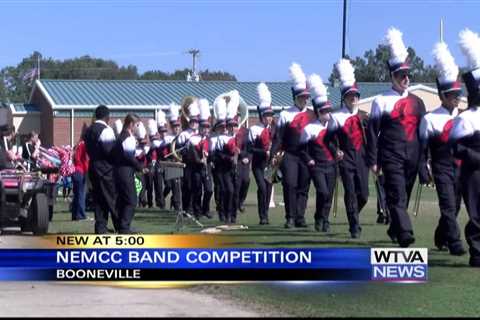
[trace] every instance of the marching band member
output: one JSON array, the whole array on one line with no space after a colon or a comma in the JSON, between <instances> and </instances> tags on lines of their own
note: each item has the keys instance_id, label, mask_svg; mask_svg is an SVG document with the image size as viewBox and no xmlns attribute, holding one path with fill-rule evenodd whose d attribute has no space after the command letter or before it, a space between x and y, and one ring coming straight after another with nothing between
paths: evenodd
<instances>
[{"instance_id":1,"label":"marching band member","mask_svg":"<svg viewBox=\"0 0 480 320\"><path fill-rule=\"evenodd\" d=\"M93 199L95 207L95 234L103 234L107 233L107 225L109 212L111 214L113 223L116 231L119 231L119 218L116 208L116 191L114 177L113 159L111 153L115 143L115 134L111 127L108 126L109 118L109 109L103 105L99 105L95 111L95 121L87 130L85 136L85 142L88 155L90 159L90 165L88 171L92 189Z\"/></svg>"},{"instance_id":2,"label":"marching band member","mask_svg":"<svg viewBox=\"0 0 480 320\"><path fill-rule=\"evenodd\" d=\"M153 208L153 196L155 190L155 199L157 203L159 202L157 198L158 191L154 182L156 174L156 169L155 171L157 156L156 152L159 144L159 134L158 130L157 123L154 119L148 119L147 124L147 133L149 138L150 144L149 150L146 155L146 163L149 170L144 176L145 181L146 191L147 204L149 208Z\"/></svg>"},{"instance_id":3,"label":"marching band member","mask_svg":"<svg viewBox=\"0 0 480 320\"><path fill-rule=\"evenodd\" d=\"M135 136L137 140L137 143L135 151L135 156L140 163L141 163L143 167L146 167L148 163L147 159L147 155L150 148L147 142L147 131L142 121L137 123ZM146 181L145 174L142 172L135 175L140 182L141 187L140 191L138 195L138 206L143 207L147 207L146 190L147 186L146 185Z\"/></svg>"},{"instance_id":4,"label":"marching band member","mask_svg":"<svg viewBox=\"0 0 480 320\"><path fill-rule=\"evenodd\" d=\"M210 106L207 99L199 99L200 123L199 133L192 136L189 141L189 151L193 156L192 180L193 194L192 204L194 216L198 219L201 216L205 216L209 219L213 217L209 214L210 208L210 202L213 192L212 182L207 162L209 149L210 112Z\"/></svg>"},{"instance_id":5,"label":"marching band member","mask_svg":"<svg viewBox=\"0 0 480 320\"><path fill-rule=\"evenodd\" d=\"M281 112L278 120L276 133L273 140L270 158L271 164L276 165L276 160L275 156L282 148L285 152L280 168L282 175L282 182L286 216L285 228L291 228L294 222L295 227L303 228L307 227L304 216L306 210L310 180L308 169L306 165L299 157L300 136L305 126L314 119L312 113L306 107L307 101L309 97L309 92L306 85L306 78L299 64L293 63L290 68L290 74L293 80L292 93L294 102L293 106Z\"/></svg>"},{"instance_id":6,"label":"marching band member","mask_svg":"<svg viewBox=\"0 0 480 320\"><path fill-rule=\"evenodd\" d=\"M338 153L334 144L332 132L328 130L329 126L329 122L334 121L331 117L330 113L332 108L327 96L327 89L318 75L314 74L309 77L308 82L312 97L312 104L318 119L306 125L302 132L300 140L301 147L301 157L308 166L316 191L315 229L318 231L327 232L330 230L329 219L329 214L332 202L336 178L335 160L341 159L341 154Z\"/></svg>"},{"instance_id":7,"label":"marching band member","mask_svg":"<svg viewBox=\"0 0 480 320\"><path fill-rule=\"evenodd\" d=\"M272 190L272 184L265 179L265 171L270 155L270 150L272 143L272 123L274 113L271 106L271 93L266 84L262 82L257 87L257 91L259 98L259 104L257 108L260 122L250 127L248 138L248 150L252 155L252 170L257 186L257 202L260 225L264 225L269 224L268 212L270 199Z\"/></svg>"},{"instance_id":8,"label":"marching band member","mask_svg":"<svg viewBox=\"0 0 480 320\"><path fill-rule=\"evenodd\" d=\"M161 110L157 110L157 120L156 124L157 130L157 134L151 138L151 150L149 155L152 160L152 171L151 175L153 179L151 188L154 189L155 199L156 206L161 209L165 209L165 203L164 190L166 182L164 179L164 175L163 168L162 169L158 162L160 160L165 160L161 153L161 147L164 143L165 135L168 131L167 127L166 114Z\"/></svg>"},{"instance_id":9,"label":"marching band member","mask_svg":"<svg viewBox=\"0 0 480 320\"><path fill-rule=\"evenodd\" d=\"M408 203L412 189L414 185L417 173L420 173L420 181L423 185L428 179L428 173L423 170L419 171L419 162L425 161L421 151L418 127L421 119L425 113L425 105L420 98L408 92L409 80L409 69L408 52L403 42L401 32L394 28L388 30L386 39L390 50L390 57L388 65L392 83L392 89L376 98L372 104L372 109L368 124L367 135L367 162L373 173L378 175L381 169L385 175L385 188L387 200L387 204L391 218L390 228L387 232L391 239L397 241L401 247L407 247L415 241L411 222L407 212Z\"/></svg>"},{"instance_id":10,"label":"marching band member","mask_svg":"<svg viewBox=\"0 0 480 320\"><path fill-rule=\"evenodd\" d=\"M358 238L361 233L361 229L359 216L360 212L368 201L368 168L365 162L365 139L363 126L358 111L357 105L360 95L355 79L354 69L349 60L342 59L336 64L336 68L339 74L341 83L341 97L342 105L340 109L332 114L332 120L329 127L330 134L334 136L338 139L339 147L336 157L340 158L339 165L339 171L342 181L344 189L344 201L349 225L349 229L352 238Z\"/></svg>"},{"instance_id":11,"label":"marching band member","mask_svg":"<svg viewBox=\"0 0 480 320\"><path fill-rule=\"evenodd\" d=\"M434 241L436 246L440 251L446 245L452 255L462 255L466 253L463 247L460 235L460 230L456 219L461 206L461 197L459 181L460 164L453 156L448 141L448 136L453 124L453 120L458 114L458 107L461 90L461 83L457 79L459 70L445 42L440 42L435 45L433 53L437 75L437 87L439 96L442 103L439 107L424 116L420 124L420 137L425 150L426 158L429 152L431 156L431 168L437 192L440 209L440 217L438 225L435 231Z\"/></svg>"},{"instance_id":12,"label":"marching band member","mask_svg":"<svg viewBox=\"0 0 480 320\"><path fill-rule=\"evenodd\" d=\"M137 204L137 194L135 188L135 172L142 172L145 165L136 158L137 140L142 140L145 135L143 124L137 115L128 114L125 118L123 128L116 142L113 153L115 164L115 179L118 194L117 199L117 209L120 219L118 233L125 234L133 233L130 226L134 215L134 211Z\"/></svg>"},{"instance_id":13,"label":"marching band member","mask_svg":"<svg viewBox=\"0 0 480 320\"><path fill-rule=\"evenodd\" d=\"M218 141L220 136L225 135L227 131L226 127L227 105L225 99L217 99L214 102L213 106L216 116L215 123L213 127L214 133L210 136L209 143L209 154L208 161L211 165L212 176L214 183L214 197L216 205L216 210L219 216L219 219L222 223L227 221L222 197L224 188L222 184L221 173L222 175L222 168L220 164L220 160L218 146Z\"/></svg>"},{"instance_id":14,"label":"marching band member","mask_svg":"<svg viewBox=\"0 0 480 320\"><path fill-rule=\"evenodd\" d=\"M172 143L179 137L181 125L179 119L179 114L180 106L173 103L169 105L168 116L169 122L172 132L171 134L165 134L164 138L158 150L157 156L158 160L165 161L177 161L172 153ZM163 192L163 195L165 199L170 191L172 192L171 203L171 208L173 207L176 212L181 211L181 182L180 178L176 178L169 180L165 181L165 188ZM166 122L162 123L161 119L159 117L159 131L163 131L166 127Z\"/></svg>"},{"instance_id":15,"label":"marching band member","mask_svg":"<svg viewBox=\"0 0 480 320\"><path fill-rule=\"evenodd\" d=\"M227 130L225 130L216 137L215 156L217 160L215 163L215 168L218 175L218 180L220 187L220 193L222 208L222 212L227 223L236 223L236 216L237 210L235 200L235 169L237 158L239 152L234 135L229 134ZM238 107L237 99L233 98L234 101L230 101L226 103L226 120L225 125L233 127L237 121L236 118ZM238 91L234 91L232 96L238 95ZM218 126L223 128L223 124Z\"/></svg>"},{"instance_id":16,"label":"marching band member","mask_svg":"<svg viewBox=\"0 0 480 320\"><path fill-rule=\"evenodd\" d=\"M450 132L449 139L453 149L454 156L462 161L460 179L463 198L469 217L465 230L465 235L469 248L470 257L469 264L473 267L480 267L480 166L480 37L475 33L467 29L460 32L460 46L468 61L468 71L462 75L468 94L468 109L460 114L454 119L453 126Z\"/></svg>"},{"instance_id":17,"label":"marching band member","mask_svg":"<svg viewBox=\"0 0 480 320\"><path fill-rule=\"evenodd\" d=\"M249 131L243 124L240 128L236 128L235 138L240 151L236 170L235 183L235 201L237 208L240 212L244 212L245 208L244 203L248 194L248 191L250 183L250 165L252 156L247 150L248 135Z\"/></svg>"},{"instance_id":18,"label":"marching band member","mask_svg":"<svg viewBox=\"0 0 480 320\"><path fill-rule=\"evenodd\" d=\"M181 149L182 161L185 163L184 174L182 181L182 203L183 211L191 213L192 207L193 191L192 186L194 163L191 152L186 147L190 139L193 135L198 134L199 120L198 121L199 113L198 99L196 99L187 107L189 120L187 129L181 132L176 141L176 148Z\"/></svg>"}]
</instances>

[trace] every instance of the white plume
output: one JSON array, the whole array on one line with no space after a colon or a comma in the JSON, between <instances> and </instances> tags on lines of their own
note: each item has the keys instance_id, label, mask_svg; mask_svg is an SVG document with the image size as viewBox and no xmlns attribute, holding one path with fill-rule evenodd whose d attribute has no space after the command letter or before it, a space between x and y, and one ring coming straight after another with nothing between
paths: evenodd
<instances>
[{"instance_id":1,"label":"white plume","mask_svg":"<svg viewBox=\"0 0 480 320\"><path fill-rule=\"evenodd\" d=\"M294 62L290 67L289 72L290 72L290 76L293 81L294 84L294 88L299 89L306 88L306 77L300 65Z\"/></svg>"},{"instance_id":2,"label":"white plume","mask_svg":"<svg viewBox=\"0 0 480 320\"><path fill-rule=\"evenodd\" d=\"M175 103L171 103L169 106L169 119L170 121L174 121L178 120L179 116L180 107L179 105Z\"/></svg>"},{"instance_id":3,"label":"white plume","mask_svg":"<svg viewBox=\"0 0 480 320\"><path fill-rule=\"evenodd\" d=\"M269 90L268 86L263 82L261 82L257 87L257 91L259 98L259 106L262 107L270 107L271 105L272 100L271 93Z\"/></svg>"},{"instance_id":4,"label":"white plume","mask_svg":"<svg viewBox=\"0 0 480 320\"><path fill-rule=\"evenodd\" d=\"M200 118L202 120L208 120L210 116L210 107L209 103L207 99L202 98L202 99L199 100Z\"/></svg>"},{"instance_id":5,"label":"white plume","mask_svg":"<svg viewBox=\"0 0 480 320\"><path fill-rule=\"evenodd\" d=\"M123 124L121 120L119 119L118 119L114 122L114 126L113 128L116 135L119 136L123 128Z\"/></svg>"},{"instance_id":6,"label":"white plume","mask_svg":"<svg viewBox=\"0 0 480 320\"><path fill-rule=\"evenodd\" d=\"M455 82L458 76L459 70L458 66L456 65L453 57L448 48L447 44L443 42L438 42L435 46L432 53L434 58L435 66L438 76L440 83L448 83Z\"/></svg>"},{"instance_id":7,"label":"white plume","mask_svg":"<svg viewBox=\"0 0 480 320\"><path fill-rule=\"evenodd\" d=\"M317 103L326 102L328 99L327 93L327 88L324 84L320 76L316 74L311 74L308 79L308 83L310 88L310 91L312 95L312 99L314 99Z\"/></svg>"},{"instance_id":8,"label":"white plume","mask_svg":"<svg viewBox=\"0 0 480 320\"><path fill-rule=\"evenodd\" d=\"M240 102L240 95L238 91L239 90L233 90L227 94L230 96L230 100L227 104L227 119L232 119L237 115Z\"/></svg>"},{"instance_id":9,"label":"white plume","mask_svg":"<svg viewBox=\"0 0 480 320\"><path fill-rule=\"evenodd\" d=\"M338 63L336 64L336 68L339 74L341 83L342 83L342 87L349 87L354 85L355 81L355 77L354 68L349 60L345 59L340 59Z\"/></svg>"},{"instance_id":10,"label":"white plume","mask_svg":"<svg viewBox=\"0 0 480 320\"><path fill-rule=\"evenodd\" d=\"M466 56L469 70L474 70L480 68L480 39L477 33L472 32L469 28L462 30L459 34L460 39L459 42L462 53Z\"/></svg>"},{"instance_id":11,"label":"white plume","mask_svg":"<svg viewBox=\"0 0 480 320\"><path fill-rule=\"evenodd\" d=\"M194 99L192 103L188 106L189 114L190 117L194 117L199 115L200 113L198 101L198 99Z\"/></svg>"},{"instance_id":12,"label":"white plume","mask_svg":"<svg viewBox=\"0 0 480 320\"><path fill-rule=\"evenodd\" d=\"M158 110L157 113L157 127L162 127L166 126L166 117L165 113L161 110Z\"/></svg>"},{"instance_id":13,"label":"white plume","mask_svg":"<svg viewBox=\"0 0 480 320\"><path fill-rule=\"evenodd\" d=\"M221 96L220 96L215 99L213 107L216 118L216 120L225 120L227 116L227 105L225 99Z\"/></svg>"},{"instance_id":14,"label":"white plume","mask_svg":"<svg viewBox=\"0 0 480 320\"><path fill-rule=\"evenodd\" d=\"M153 136L157 134L158 132L157 124L155 120L153 119L148 119L147 126L147 131L149 136Z\"/></svg>"},{"instance_id":15,"label":"white plume","mask_svg":"<svg viewBox=\"0 0 480 320\"><path fill-rule=\"evenodd\" d=\"M139 140L145 139L147 132L145 127L142 121L140 121L136 123L134 130L134 134Z\"/></svg>"},{"instance_id":16,"label":"white plume","mask_svg":"<svg viewBox=\"0 0 480 320\"><path fill-rule=\"evenodd\" d=\"M386 43L390 50L390 55L389 64L396 64L405 62L408 56L408 52L406 48L402 39L402 33L397 29L393 27L388 29L385 39Z\"/></svg>"}]
</instances>

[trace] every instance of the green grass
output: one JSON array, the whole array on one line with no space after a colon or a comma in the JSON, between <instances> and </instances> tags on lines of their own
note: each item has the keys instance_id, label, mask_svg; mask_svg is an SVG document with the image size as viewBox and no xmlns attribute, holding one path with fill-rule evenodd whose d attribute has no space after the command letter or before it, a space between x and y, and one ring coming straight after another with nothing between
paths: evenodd
<instances>
[{"instance_id":1,"label":"green grass","mask_svg":"<svg viewBox=\"0 0 480 320\"><path fill-rule=\"evenodd\" d=\"M221 285L202 286L194 288L221 297L227 295L237 299L242 303L255 303L265 314L308 316L446 316L478 316L480 312L480 270L468 267L468 255L461 257L452 257L446 251L439 252L433 245L433 234L439 218L439 212L435 190L423 189L420 216L412 218L416 240L415 247L429 247L429 281L424 284L389 284L339 285L275 285L271 284ZM386 235L387 226L376 224L376 202L373 185L369 202L361 214L362 229L362 238L354 240L349 238L348 225L344 208L341 187L339 200L338 215L335 219L331 215L331 232L327 234L318 233L313 230L314 189L312 184L306 218L310 228L286 230L283 228L284 218L284 207L278 207L270 210L270 226L259 226L256 204L256 186L252 178L246 213L239 214L238 222L249 226L249 230L224 232L235 236L238 246L265 247L365 247L393 246ZM159 234L173 233L175 229L175 214L166 211L150 210L137 210L134 221L134 227L145 233ZM93 222L71 222L65 204L60 201L50 229L51 233L93 233ZM467 220L466 211L462 208L458 219L462 232ZM189 224L180 232L185 233L198 233L199 228L193 224ZM282 201L281 186L275 185L276 202ZM201 219L209 227L219 224L216 216L213 220ZM412 195L412 203L415 195L415 189Z\"/></svg>"}]
</instances>

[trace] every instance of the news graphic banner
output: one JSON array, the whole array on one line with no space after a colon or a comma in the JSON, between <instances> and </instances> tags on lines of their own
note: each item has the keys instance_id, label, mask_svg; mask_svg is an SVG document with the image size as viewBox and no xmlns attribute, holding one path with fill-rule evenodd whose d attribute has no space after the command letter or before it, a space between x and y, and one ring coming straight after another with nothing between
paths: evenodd
<instances>
[{"instance_id":1,"label":"news graphic banner","mask_svg":"<svg viewBox=\"0 0 480 320\"><path fill-rule=\"evenodd\" d=\"M37 238L36 246L26 249L0 249L0 280L7 281L43 280L74 281L185 281L192 282L231 281L370 281L393 282L427 282L428 264L428 249L369 248L255 248L235 247L235 237L195 235L130 235L60 235Z\"/></svg>"}]
</instances>

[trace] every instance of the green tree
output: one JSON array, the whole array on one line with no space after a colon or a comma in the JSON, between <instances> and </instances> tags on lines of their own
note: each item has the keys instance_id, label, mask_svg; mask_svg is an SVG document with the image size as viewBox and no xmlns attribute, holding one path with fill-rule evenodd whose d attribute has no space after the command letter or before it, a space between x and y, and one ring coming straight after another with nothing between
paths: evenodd
<instances>
[{"instance_id":1,"label":"green tree","mask_svg":"<svg viewBox=\"0 0 480 320\"><path fill-rule=\"evenodd\" d=\"M389 58L389 50L387 46L383 45L379 45L375 50L368 50L364 53L363 57L347 58L351 60L352 64L355 68L355 74L357 82L390 82L390 76L387 67L387 62ZM435 82L435 75L434 68L429 65L425 65L424 61L417 55L413 48L408 47L408 49L411 66L410 72L411 76L410 78L412 82ZM335 85L340 80L334 64L329 79L330 85Z\"/></svg>"},{"instance_id":2,"label":"green tree","mask_svg":"<svg viewBox=\"0 0 480 320\"><path fill-rule=\"evenodd\" d=\"M2 79L0 82L0 100L5 101L20 102L28 100L34 81L24 81L24 75L38 65L38 57L40 57L40 64L41 78L46 79L84 79L107 80L133 80L137 79L150 80L186 80L188 73L192 71L187 68L180 70L176 70L172 73L165 72L158 70L147 71L140 75L135 65L119 66L115 61L106 59L95 58L87 55L71 59L60 60L49 57L45 58L38 51L34 51L30 56L23 58L21 62L15 66L8 66L0 70L0 75ZM200 79L206 81L217 80L232 81L236 81L235 76L227 72L203 70L200 74Z\"/></svg>"}]
</instances>

